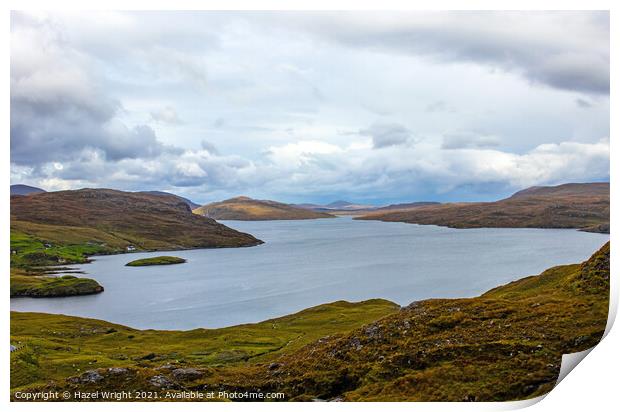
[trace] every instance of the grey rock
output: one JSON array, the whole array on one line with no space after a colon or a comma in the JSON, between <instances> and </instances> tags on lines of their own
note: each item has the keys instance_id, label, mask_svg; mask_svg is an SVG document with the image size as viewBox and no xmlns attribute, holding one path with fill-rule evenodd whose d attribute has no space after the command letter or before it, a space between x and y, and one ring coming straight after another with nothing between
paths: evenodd
<instances>
[{"instance_id":1,"label":"grey rock","mask_svg":"<svg viewBox=\"0 0 620 412\"><path fill-rule=\"evenodd\" d=\"M129 369L125 368L115 367L110 367L112 368L108 368L107 370L110 375L124 375L128 373L129 373Z\"/></svg>"},{"instance_id":2,"label":"grey rock","mask_svg":"<svg viewBox=\"0 0 620 412\"><path fill-rule=\"evenodd\" d=\"M78 377L71 377L66 380L72 383L84 383L82 384L91 383L95 383L100 381L105 378L96 370L88 370Z\"/></svg>"},{"instance_id":3,"label":"grey rock","mask_svg":"<svg viewBox=\"0 0 620 412\"><path fill-rule=\"evenodd\" d=\"M156 375L152 377L148 380L150 384L158 388L171 388L173 385L171 381L169 379L162 375Z\"/></svg>"},{"instance_id":4,"label":"grey rock","mask_svg":"<svg viewBox=\"0 0 620 412\"><path fill-rule=\"evenodd\" d=\"M203 372L197 369L193 368L179 368L172 370L172 374L176 380L194 380L200 378L205 374Z\"/></svg>"}]
</instances>

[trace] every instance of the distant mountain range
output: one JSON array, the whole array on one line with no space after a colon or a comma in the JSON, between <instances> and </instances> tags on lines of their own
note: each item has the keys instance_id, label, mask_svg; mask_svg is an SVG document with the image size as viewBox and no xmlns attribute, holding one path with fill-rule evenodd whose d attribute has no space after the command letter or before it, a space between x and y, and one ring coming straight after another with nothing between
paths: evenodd
<instances>
[{"instance_id":1,"label":"distant mountain range","mask_svg":"<svg viewBox=\"0 0 620 412\"><path fill-rule=\"evenodd\" d=\"M325 205L313 204L308 203L302 204L292 204L291 206L315 211L345 214L360 214L361 212L365 212L385 210L409 209L424 206L439 204L438 202L416 202L396 204L385 206L380 206L357 204L342 200L339 200Z\"/></svg>"},{"instance_id":2,"label":"distant mountain range","mask_svg":"<svg viewBox=\"0 0 620 412\"><path fill-rule=\"evenodd\" d=\"M269 200L257 200L244 196L241 196L222 201L211 203L193 210L194 213L198 214L219 220L245 220L249 221L260 220L296 220L326 218L333 218L334 216L330 214L302 208Z\"/></svg>"},{"instance_id":3,"label":"distant mountain range","mask_svg":"<svg viewBox=\"0 0 620 412\"><path fill-rule=\"evenodd\" d=\"M357 204L342 200L338 200L325 205L313 204L309 203L299 204L291 204L291 206L304 209L325 212L334 212L369 210L373 210L377 207L372 205L367 205Z\"/></svg>"},{"instance_id":4,"label":"distant mountain range","mask_svg":"<svg viewBox=\"0 0 620 412\"><path fill-rule=\"evenodd\" d=\"M378 211L399 210L403 210L417 208L426 206L437 205L442 204L438 202L426 202L418 202L404 203L394 204L382 207L379 207L374 210Z\"/></svg>"},{"instance_id":5,"label":"distant mountain range","mask_svg":"<svg viewBox=\"0 0 620 412\"><path fill-rule=\"evenodd\" d=\"M494 202L458 203L450 203L424 206L402 210L376 210L356 219L426 224L462 228L503 227L560 228L574 228L594 232L610 233L610 183L572 183L556 186L533 187L518 192L506 199Z\"/></svg>"},{"instance_id":6,"label":"distant mountain range","mask_svg":"<svg viewBox=\"0 0 620 412\"><path fill-rule=\"evenodd\" d=\"M27 195L47 192L44 190L36 187L20 184L10 185L10 195Z\"/></svg>"}]
</instances>

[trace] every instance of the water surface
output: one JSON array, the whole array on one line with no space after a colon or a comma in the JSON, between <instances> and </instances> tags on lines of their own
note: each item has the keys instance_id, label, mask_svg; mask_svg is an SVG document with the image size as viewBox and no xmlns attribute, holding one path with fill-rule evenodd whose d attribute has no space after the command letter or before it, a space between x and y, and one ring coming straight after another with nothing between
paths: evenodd
<instances>
[{"instance_id":1,"label":"water surface","mask_svg":"<svg viewBox=\"0 0 620 412\"><path fill-rule=\"evenodd\" d=\"M580 262L588 257L609 239L609 235L557 229L459 229L373 221L356 221L346 216L335 219L253 222L228 221L222 222L236 229L250 233L266 242L258 247L127 254L95 257L94 263L76 266L105 286L105 292L97 295L46 299L23 298L11 299L11 310L56 313L101 319L138 328L171 329L212 328L259 321L292 313L308 307L337 300L357 301L372 298L385 298L402 305L421 299L440 297L447 298L476 296L491 288L528 275L536 274L554 265ZM187 264L143 267L124 267L130 260L169 253L187 259Z\"/></svg>"}]
</instances>

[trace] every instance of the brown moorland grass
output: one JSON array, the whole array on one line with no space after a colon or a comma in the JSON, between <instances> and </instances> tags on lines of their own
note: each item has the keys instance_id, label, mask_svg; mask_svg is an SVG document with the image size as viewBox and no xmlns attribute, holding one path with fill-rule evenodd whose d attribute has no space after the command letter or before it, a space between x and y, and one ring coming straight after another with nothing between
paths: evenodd
<instances>
[{"instance_id":1,"label":"brown moorland grass","mask_svg":"<svg viewBox=\"0 0 620 412\"><path fill-rule=\"evenodd\" d=\"M11 225L29 235L43 237L40 227L32 224L45 225L46 237L56 237L55 241L61 241L67 233L76 228L84 228L95 230L102 239L112 237L119 239L116 244L131 244L140 249L150 249L155 250L218 247L252 246L262 242L248 234L242 233L216 222L212 219L193 214L186 203L173 196L132 193L106 189L83 189L77 190L43 193L27 196L11 196Z\"/></svg>"},{"instance_id":2,"label":"brown moorland grass","mask_svg":"<svg viewBox=\"0 0 620 412\"><path fill-rule=\"evenodd\" d=\"M583 184L568 184L552 187L535 187L516 193L509 198L494 202L462 203L451 203L418 207L414 209L369 213L356 219L427 224L459 228L505 227L516 228L575 228L587 231L609 233L609 212L610 204L609 183L585 183Z\"/></svg>"},{"instance_id":3,"label":"brown moorland grass","mask_svg":"<svg viewBox=\"0 0 620 412\"><path fill-rule=\"evenodd\" d=\"M269 200L256 200L244 196L240 196L220 202L212 203L203 206L194 210L194 213L198 214L219 220L297 220L306 219L335 218L330 214L301 208Z\"/></svg>"},{"instance_id":4,"label":"brown moorland grass","mask_svg":"<svg viewBox=\"0 0 620 412\"><path fill-rule=\"evenodd\" d=\"M193 214L185 200L173 195L134 193L103 189L84 189L80 190L53 192L11 197L11 296L29 296L38 297L67 296L102 292L103 288L94 280L85 278L73 279L52 276L48 273L42 273L47 266L87 262L90 255L118 253L130 250L172 250L198 248L251 246L263 243L251 235L234 230L211 219Z\"/></svg>"}]
</instances>

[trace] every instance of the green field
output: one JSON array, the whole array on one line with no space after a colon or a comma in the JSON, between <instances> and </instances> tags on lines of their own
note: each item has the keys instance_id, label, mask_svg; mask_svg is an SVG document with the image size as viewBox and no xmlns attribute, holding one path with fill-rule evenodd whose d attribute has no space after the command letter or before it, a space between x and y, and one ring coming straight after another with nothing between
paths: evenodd
<instances>
[{"instance_id":1,"label":"green field","mask_svg":"<svg viewBox=\"0 0 620 412\"><path fill-rule=\"evenodd\" d=\"M11 354L11 388L15 390L43 385L50 381L62 384L67 377L78 375L90 369L114 367L145 368L147 374L156 372L147 370L166 364L217 368L225 365L264 362L276 355L297 350L310 342L325 336L348 331L397 311L399 306L384 300L372 300L358 303L337 302L308 309L295 314L255 324L250 324L218 329L199 329L188 331L170 331L138 330L97 320L59 315L11 312L11 344L22 348Z\"/></svg>"},{"instance_id":2,"label":"green field","mask_svg":"<svg viewBox=\"0 0 620 412\"><path fill-rule=\"evenodd\" d=\"M82 263L88 262L88 256L98 253L109 253L113 250L108 247L90 242L82 244L69 244L59 240L58 234L53 240L43 240L16 230L11 230L10 241L11 250L10 293L11 297L57 297L81 295L103 292L103 287L94 280L86 278L81 278L71 275L58 276L54 275L55 267L60 268L60 265Z\"/></svg>"}]
</instances>

